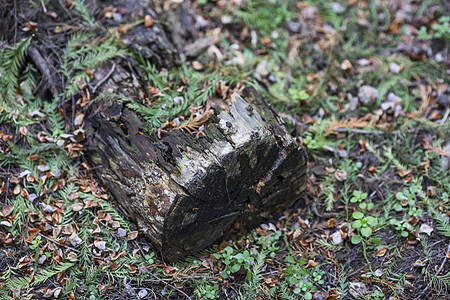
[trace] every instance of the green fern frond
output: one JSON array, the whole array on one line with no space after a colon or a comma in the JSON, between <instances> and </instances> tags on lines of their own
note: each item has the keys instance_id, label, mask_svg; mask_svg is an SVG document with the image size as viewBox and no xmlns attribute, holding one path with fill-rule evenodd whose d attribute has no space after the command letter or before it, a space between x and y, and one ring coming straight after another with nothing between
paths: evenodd
<instances>
[{"instance_id":1,"label":"green fern frond","mask_svg":"<svg viewBox=\"0 0 450 300\"><path fill-rule=\"evenodd\" d=\"M327 250L339 251L339 250L343 249L343 246L339 245L335 245L330 243L327 241L323 239L316 239L314 243L319 247L321 247Z\"/></svg>"},{"instance_id":2,"label":"green fern frond","mask_svg":"<svg viewBox=\"0 0 450 300\"><path fill-rule=\"evenodd\" d=\"M118 48L115 44L115 38L112 37L98 45L96 43L89 45L85 43L92 37L92 34L75 34L70 38L63 56L62 72L68 81L67 83L65 95L69 97L75 94L79 90L77 82L78 80L82 80L85 82L90 82L90 77L85 73L86 69L92 69L98 67L104 62L115 57L123 57L127 51Z\"/></svg>"},{"instance_id":3,"label":"green fern frond","mask_svg":"<svg viewBox=\"0 0 450 300\"><path fill-rule=\"evenodd\" d=\"M446 274L442 275L436 275L426 270L425 271L425 276L430 285L431 288L438 293L442 295L447 295L450 290L450 271Z\"/></svg>"},{"instance_id":4,"label":"green fern frond","mask_svg":"<svg viewBox=\"0 0 450 300\"><path fill-rule=\"evenodd\" d=\"M5 94L7 98L14 97L18 83L19 72L20 68L24 62L25 58L27 54L27 50L32 40L32 36L29 37L19 42L14 46L10 46L3 50L0 54L0 85Z\"/></svg>"},{"instance_id":5,"label":"green fern frond","mask_svg":"<svg viewBox=\"0 0 450 300\"><path fill-rule=\"evenodd\" d=\"M330 2L325 0L320 0L319 13L322 18L327 22L331 24L336 31L339 31L343 18L334 12L330 5Z\"/></svg>"},{"instance_id":6,"label":"green fern frond","mask_svg":"<svg viewBox=\"0 0 450 300\"><path fill-rule=\"evenodd\" d=\"M217 248L211 247L202 250L194 255L189 256L187 257L183 260L179 262L178 262L176 266L180 269L186 268L190 266L195 262L196 262L200 261L200 258L203 257L207 257L214 253L215 253L219 250L215 249Z\"/></svg>"},{"instance_id":7,"label":"green fern frond","mask_svg":"<svg viewBox=\"0 0 450 300\"><path fill-rule=\"evenodd\" d=\"M45 282L52 277L56 275L61 272L66 271L75 265L75 263L58 263L53 266L50 266L42 270L34 276L33 282L31 276L24 277L20 277L16 279L10 280L7 282L8 286L16 289L20 290L24 288L29 285L31 286L35 286Z\"/></svg>"},{"instance_id":8,"label":"green fern frond","mask_svg":"<svg viewBox=\"0 0 450 300\"><path fill-rule=\"evenodd\" d=\"M432 217L435 221L436 223L436 229L443 235L447 237L450 237L450 224L449 220L444 217L439 213L435 211L435 208L431 207L429 207L428 210L429 214L430 212Z\"/></svg>"},{"instance_id":9,"label":"green fern frond","mask_svg":"<svg viewBox=\"0 0 450 300\"><path fill-rule=\"evenodd\" d=\"M72 0L73 5L74 3L74 7L80 14L80 15L84 21L85 22L90 25L92 25L95 23L95 19L91 16L87 7L84 0Z\"/></svg>"},{"instance_id":10,"label":"green fern frond","mask_svg":"<svg viewBox=\"0 0 450 300\"><path fill-rule=\"evenodd\" d=\"M254 299L260 294L260 290L261 282L264 278L262 270L265 264L265 259L268 253L269 252L265 250L261 250L258 254L252 267L251 272L251 276L249 280L243 284L243 288L245 293L245 298L241 299Z\"/></svg>"}]
</instances>

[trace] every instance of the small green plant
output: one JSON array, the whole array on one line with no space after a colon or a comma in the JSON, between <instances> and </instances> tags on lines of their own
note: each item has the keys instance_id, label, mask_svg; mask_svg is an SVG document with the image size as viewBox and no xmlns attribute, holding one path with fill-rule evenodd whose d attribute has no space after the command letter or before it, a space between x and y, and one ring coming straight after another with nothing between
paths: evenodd
<instances>
[{"instance_id":1,"label":"small green plant","mask_svg":"<svg viewBox=\"0 0 450 300\"><path fill-rule=\"evenodd\" d=\"M195 296L199 299L203 299L208 300L217 299L218 297L219 286L216 284L211 284L208 280L204 279L197 283L196 284L194 291Z\"/></svg>"},{"instance_id":2,"label":"small green plant","mask_svg":"<svg viewBox=\"0 0 450 300\"><path fill-rule=\"evenodd\" d=\"M443 192L445 193L442 193L441 198L441 200L445 203L449 201L449 194L447 192Z\"/></svg>"},{"instance_id":3,"label":"small green plant","mask_svg":"<svg viewBox=\"0 0 450 300\"><path fill-rule=\"evenodd\" d=\"M353 228L357 230L359 234L355 234L350 241L354 244L359 244L363 239L363 237L368 238L373 234L372 227L376 227L378 223L377 219L371 216L365 216L363 212L353 212L352 216L355 220L352 225Z\"/></svg>"},{"instance_id":4,"label":"small green plant","mask_svg":"<svg viewBox=\"0 0 450 300\"><path fill-rule=\"evenodd\" d=\"M299 90L294 88L290 88L288 91L290 95L291 95L293 99L298 100L305 100L309 98L309 96L305 90Z\"/></svg>"},{"instance_id":5,"label":"small green plant","mask_svg":"<svg viewBox=\"0 0 450 300\"><path fill-rule=\"evenodd\" d=\"M312 292L318 291L315 284L319 284L319 285L324 283L323 277L325 272L319 269L319 265L311 269L306 269L307 261L305 258L301 258L301 259L297 261L291 256L286 256L286 262L287 266L284 273L287 282L293 289L293 293L296 295L303 295L303 299L312 299Z\"/></svg>"},{"instance_id":6,"label":"small green plant","mask_svg":"<svg viewBox=\"0 0 450 300\"><path fill-rule=\"evenodd\" d=\"M281 231L277 231L273 233L268 237L262 237L257 240L257 244L261 245L262 250L269 250L269 254L273 259L276 255L276 253L280 248L278 244L281 236Z\"/></svg>"},{"instance_id":7,"label":"small green plant","mask_svg":"<svg viewBox=\"0 0 450 300\"><path fill-rule=\"evenodd\" d=\"M444 39L448 41L450 41L450 16L441 16L437 21L436 23L432 25L432 32L428 32L427 28L425 26L421 26L421 27L418 33L418 38L422 40L430 39L433 38L440 39Z\"/></svg>"},{"instance_id":8,"label":"small green plant","mask_svg":"<svg viewBox=\"0 0 450 300\"><path fill-rule=\"evenodd\" d=\"M409 224L406 220L402 222L396 219L391 219L389 222L390 225L393 226L396 231L400 232L401 236L406 237L409 235L408 228L409 228Z\"/></svg>"},{"instance_id":9,"label":"small green plant","mask_svg":"<svg viewBox=\"0 0 450 300\"><path fill-rule=\"evenodd\" d=\"M365 209L370 210L374 208L374 203L371 201L367 202L363 202L367 199L368 195L367 193L362 193L358 190L354 190L352 194L352 199L351 197L350 202L355 203L359 203L359 207L364 210Z\"/></svg>"},{"instance_id":10,"label":"small green plant","mask_svg":"<svg viewBox=\"0 0 450 300\"><path fill-rule=\"evenodd\" d=\"M145 257L144 257L146 262L149 264L154 264L155 262L155 252L151 252L151 253L145 255Z\"/></svg>"},{"instance_id":11,"label":"small green plant","mask_svg":"<svg viewBox=\"0 0 450 300\"><path fill-rule=\"evenodd\" d=\"M370 294L370 299L375 300L381 300L385 299L385 294L379 290L378 289L374 289L376 290Z\"/></svg>"},{"instance_id":12,"label":"small green plant","mask_svg":"<svg viewBox=\"0 0 450 300\"><path fill-rule=\"evenodd\" d=\"M217 253L213 255L217 259L222 259L225 266L225 269L221 273L222 278L227 279L232 273L236 273L243 267L249 272L251 264L254 260L249 251L245 250L241 253L242 252L235 253L234 249L230 246L227 246L224 252L220 254Z\"/></svg>"},{"instance_id":13,"label":"small green plant","mask_svg":"<svg viewBox=\"0 0 450 300\"><path fill-rule=\"evenodd\" d=\"M42 239L40 235L39 235L34 238L34 239L31 243L29 247L30 249L35 250L35 260L37 261L39 259L40 245L42 243Z\"/></svg>"},{"instance_id":14,"label":"small green plant","mask_svg":"<svg viewBox=\"0 0 450 300\"><path fill-rule=\"evenodd\" d=\"M408 189L404 189L403 191L399 192L396 193L396 199L400 201L400 203L398 202L394 205L394 209L399 212L403 210L405 205L406 206L408 205L412 207L415 205L415 197L417 190L417 186L413 185Z\"/></svg>"}]
</instances>

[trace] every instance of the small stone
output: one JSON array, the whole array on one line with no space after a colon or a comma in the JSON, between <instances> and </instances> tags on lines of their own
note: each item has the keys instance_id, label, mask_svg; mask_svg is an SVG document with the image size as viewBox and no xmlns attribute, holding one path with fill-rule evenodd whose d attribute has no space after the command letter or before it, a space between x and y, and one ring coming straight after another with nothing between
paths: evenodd
<instances>
[{"instance_id":1,"label":"small stone","mask_svg":"<svg viewBox=\"0 0 450 300\"><path fill-rule=\"evenodd\" d=\"M122 15L119 13L115 13L113 16L114 21L117 22L121 22L122 20Z\"/></svg>"},{"instance_id":2,"label":"small stone","mask_svg":"<svg viewBox=\"0 0 450 300\"><path fill-rule=\"evenodd\" d=\"M142 299L146 297L148 294L147 290L145 289L143 289L138 292L138 297Z\"/></svg>"},{"instance_id":3,"label":"small stone","mask_svg":"<svg viewBox=\"0 0 450 300\"><path fill-rule=\"evenodd\" d=\"M202 16L198 15L197 17L196 15L196 26L200 29L204 29L207 25L208 23Z\"/></svg>"},{"instance_id":4,"label":"small stone","mask_svg":"<svg viewBox=\"0 0 450 300\"><path fill-rule=\"evenodd\" d=\"M177 105L179 105L183 103L184 101L184 97L180 96L176 96L178 97L174 97L173 102Z\"/></svg>"},{"instance_id":5,"label":"small stone","mask_svg":"<svg viewBox=\"0 0 450 300\"><path fill-rule=\"evenodd\" d=\"M402 99L398 96L391 92L387 95L386 100L388 102L394 102L398 104L402 102Z\"/></svg>"},{"instance_id":6,"label":"small stone","mask_svg":"<svg viewBox=\"0 0 450 300\"><path fill-rule=\"evenodd\" d=\"M336 2L332 2L331 1L330 6L334 13L339 14L343 14L341 13L345 12L345 7L340 3Z\"/></svg>"},{"instance_id":7,"label":"small stone","mask_svg":"<svg viewBox=\"0 0 450 300\"><path fill-rule=\"evenodd\" d=\"M297 33L300 31L300 26L301 26L299 22L291 21L289 21L285 24L287 24L287 28L290 32Z\"/></svg>"},{"instance_id":8,"label":"small stone","mask_svg":"<svg viewBox=\"0 0 450 300\"><path fill-rule=\"evenodd\" d=\"M31 203L32 202L36 199L38 198L36 194L35 193L31 193L31 195L30 193L28 199Z\"/></svg>"},{"instance_id":9,"label":"small stone","mask_svg":"<svg viewBox=\"0 0 450 300\"><path fill-rule=\"evenodd\" d=\"M366 85L365 85L361 87L358 92L358 96L361 103L362 104L368 106L369 106L375 103L378 98L378 92L374 87Z\"/></svg>"},{"instance_id":10,"label":"small stone","mask_svg":"<svg viewBox=\"0 0 450 300\"><path fill-rule=\"evenodd\" d=\"M443 57L442 53L437 53L435 56L435 60L438 62L443 62L444 60L444 55Z\"/></svg>"},{"instance_id":11,"label":"small stone","mask_svg":"<svg viewBox=\"0 0 450 300\"><path fill-rule=\"evenodd\" d=\"M122 228L118 228L117 233L119 237L124 238L126 237L127 233L127 231L126 230Z\"/></svg>"},{"instance_id":12,"label":"small stone","mask_svg":"<svg viewBox=\"0 0 450 300\"><path fill-rule=\"evenodd\" d=\"M367 59L364 58L360 59L356 61L359 66L368 66L370 63L371 62Z\"/></svg>"},{"instance_id":13,"label":"small stone","mask_svg":"<svg viewBox=\"0 0 450 300\"><path fill-rule=\"evenodd\" d=\"M232 22L232 18L229 16L222 16L221 19L222 24L230 24Z\"/></svg>"},{"instance_id":14,"label":"small stone","mask_svg":"<svg viewBox=\"0 0 450 300\"><path fill-rule=\"evenodd\" d=\"M266 60L262 60L262 61L258 63L255 70L257 79L260 80L264 78L268 75L268 61Z\"/></svg>"},{"instance_id":15,"label":"small stone","mask_svg":"<svg viewBox=\"0 0 450 300\"><path fill-rule=\"evenodd\" d=\"M55 210L51 205L47 204L44 208L43 211L46 213L51 213L55 212Z\"/></svg>"},{"instance_id":16,"label":"small stone","mask_svg":"<svg viewBox=\"0 0 450 300\"><path fill-rule=\"evenodd\" d=\"M273 75L269 75L268 80L273 83L277 82L277 80L275 76Z\"/></svg>"},{"instance_id":17,"label":"small stone","mask_svg":"<svg viewBox=\"0 0 450 300\"><path fill-rule=\"evenodd\" d=\"M449 105L449 95L445 93L442 93L438 96L437 101L438 104L441 108L446 109Z\"/></svg>"},{"instance_id":18,"label":"small stone","mask_svg":"<svg viewBox=\"0 0 450 300\"><path fill-rule=\"evenodd\" d=\"M349 93L348 92L347 97L349 100L349 104L348 109L349 111L353 111L357 109L358 101L358 97L355 97Z\"/></svg>"},{"instance_id":19,"label":"small stone","mask_svg":"<svg viewBox=\"0 0 450 300\"><path fill-rule=\"evenodd\" d=\"M337 231L331 235L332 240L335 245L339 245L340 244L343 242L341 234L341 233L339 230Z\"/></svg>"},{"instance_id":20,"label":"small stone","mask_svg":"<svg viewBox=\"0 0 450 300\"><path fill-rule=\"evenodd\" d=\"M401 69L401 68L398 64L394 63L390 63L389 66L390 72L394 74L399 74Z\"/></svg>"}]
</instances>

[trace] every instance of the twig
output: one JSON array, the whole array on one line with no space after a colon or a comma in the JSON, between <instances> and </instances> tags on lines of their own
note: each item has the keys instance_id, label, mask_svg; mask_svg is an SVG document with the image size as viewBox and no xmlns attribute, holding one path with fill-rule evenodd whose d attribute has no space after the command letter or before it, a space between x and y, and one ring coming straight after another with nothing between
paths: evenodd
<instances>
[{"instance_id":1,"label":"twig","mask_svg":"<svg viewBox=\"0 0 450 300\"><path fill-rule=\"evenodd\" d=\"M447 108L442 119L440 121L441 125L445 125L444 124L446 121L450 113L450 109L448 106Z\"/></svg>"},{"instance_id":2,"label":"twig","mask_svg":"<svg viewBox=\"0 0 450 300\"><path fill-rule=\"evenodd\" d=\"M44 13L47 13L47 11L44 1L45 0L41 0L41 2L43 9Z\"/></svg>"},{"instance_id":3,"label":"twig","mask_svg":"<svg viewBox=\"0 0 450 300\"><path fill-rule=\"evenodd\" d=\"M444 259L439 268L435 274L437 276L442 270L448 258L447 256L450 251L450 243L449 243L446 254L445 255Z\"/></svg>"},{"instance_id":4,"label":"twig","mask_svg":"<svg viewBox=\"0 0 450 300\"><path fill-rule=\"evenodd\" d=\"M37 234L44 238L62 247L64 247L77 253L81 252L80 251L76 249L69 246L63 245L59 242L40 233Z\"/></svg>"},{"instance_id":5,"label":"twig","mask_svg":"<svg viewBox=\"0 0 450 300\"><path fill-rule=\"evenodd\" d=\"M113 73L116 67L116 64L114 63L111 69L102 80L99 81L95 86L92 91L92 93L96 93L95 92L99 86L103 84L103 83L109 79L109 78Z\"/></svg>"},{"instance_id":6,"label":"twig","mask_svg":"<svg viewBox=\"0 0 450 300\"><path fill-rule=\"evenodd\" d=\"M176 290L182 294L188 299L192 300L193 299L186 294L186 293L174 286L169 283L166 282L157 276L153 274L150 274L157 279L157 281L161 282L167 285Z\"/></svg>"},{"instance_id":7,"label":"twig","mask_svg":"<svg viewBox=\"0 0 450 300\"><path fill-rule=\"evenodd\" d=\"M352 132L350 133L365 134L385 134L389 133L393 134L397 134L401 132L400 130L390 132L388 131L372 130L368 130L352 128L351 129L347 128L335 128L337 129L333 129L333 131L343 133ZM414 129L409 129L404 131L407 133L413 132L416 130Z\"/></svg>"},{"instance_id":8,"label":"twig","mask_svg":"<svg viewBox=\"0 0 450 300\"><path fill-rule=\"evenodd\" d=\"M28 46L28 53L40 71L44 78L47 83L47 85L46 85L50 91L53 97L58 97L59 93L54 82L53 77L48 67L47 68L47 63L37 49L32 46Z\"/></svg>"}]
</instances>

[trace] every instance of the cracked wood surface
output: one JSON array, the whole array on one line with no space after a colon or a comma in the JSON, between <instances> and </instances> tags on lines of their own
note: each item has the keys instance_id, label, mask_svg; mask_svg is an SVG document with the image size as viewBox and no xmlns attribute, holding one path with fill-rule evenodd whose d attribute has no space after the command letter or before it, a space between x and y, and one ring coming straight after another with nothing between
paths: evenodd
<instances>
[{"instance_id":1,"label":"cracked wood surface","mask_svg":"<svg viewBox=\"0 0 450 300\"><path fill-rule=\"evenodd\" d=\"M210 245L230 230L233 224L238 223L250 228L288 208L299 199L306 186L306 151L298 145L287 132L275 112L255 90L247 87L244 91L244 99L234 93L230 112L221 112L213 123L207 128L205 137L196 137L181 131L173 131L161 139L142 133L143 124L137 115L122 103L111 101L103 103L96 107L87 120L86 129L91 137L89 156L100 178L107 186L123 210L135 221L139 228L162 253L169 260L176 260L201 250Z\"/></svg>"}]
</instances>

